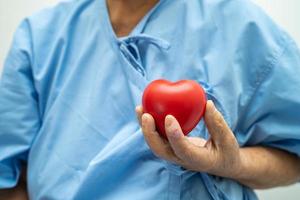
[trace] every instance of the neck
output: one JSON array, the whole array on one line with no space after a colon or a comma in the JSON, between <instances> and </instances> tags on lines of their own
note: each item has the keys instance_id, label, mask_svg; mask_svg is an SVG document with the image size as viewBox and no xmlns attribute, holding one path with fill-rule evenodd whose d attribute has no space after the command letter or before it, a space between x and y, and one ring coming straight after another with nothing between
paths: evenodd
<instances>
[{"instance_id":1,"label":"neck","mask_svg":"<svg viewBox=\"0 0 300 200\"><path fill-rule=\"evenodd\" d=\"M146 14L149 11L153 8L158 1L159 0L107 0L107 4L109 12L111 23L115 32L117 36L123 36L128 35L131 31Z\"/></svg>"}]
</instances>

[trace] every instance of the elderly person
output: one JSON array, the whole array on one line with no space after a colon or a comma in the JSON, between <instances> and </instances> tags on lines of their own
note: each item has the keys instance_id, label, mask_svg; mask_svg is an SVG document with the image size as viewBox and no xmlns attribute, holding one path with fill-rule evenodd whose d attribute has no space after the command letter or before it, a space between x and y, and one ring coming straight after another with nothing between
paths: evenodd
<instances>
[{"instance_id":1,"label":"elderly person","mask_svg":"<svg viewBox=\"0 0 300 200\"><path fill-rule=\"evenodd\" d=\"M253 188L267 188L294 183L300 180L300 78L300 54L294 42L257 7L247 0L224 1L220 0L79 0L63 2L56 6L42 11L24 20L16 32L13 43L5 64L0 87L0 188L14 188L18 182L22 162L27 163L27 186L30 199L150 199L214 199L239 199L256 200ZM169 140L162 139L157 133L153 117L140 107L142 92L149 82L159 78L173 80L192 79L204 86L208 99L205 116L188 137L184 136L176 119L169 114L165 120L165 128Z\"/></svg>"}]
</instances>

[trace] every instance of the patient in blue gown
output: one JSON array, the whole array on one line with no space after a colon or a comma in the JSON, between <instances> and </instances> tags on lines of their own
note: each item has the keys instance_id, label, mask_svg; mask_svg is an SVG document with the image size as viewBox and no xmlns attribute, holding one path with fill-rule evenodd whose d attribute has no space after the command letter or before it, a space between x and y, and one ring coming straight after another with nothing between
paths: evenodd
<instances>
[{"instance_id":1,"label":"patient in blue gown","mask_svg":"<svg viewBox=\"0 0 300 200\"><path fill-rule=\"evenodd\" d=\"M136 199L150 200L157 199L195 199L229 200L236 199L253 200L258 199L252 189L274 187L291 184L300 180L300 78L300 52L294 41L259 8L248 0L73 0L69 0L38 12L24 19L16 30L13 42L4 65L0 86L0 190L0 198L39 199L99 199L103 200ZM164 78L173 81L187 79L194 80L204 87L208 99L204 118L187 137L183 136L180 125L173 116L169 115L164 119L168 141L161 138L157 133L153 117L140 107L143 90L151 81ZM27 185L21 183L20 179L22 167L25 162L27 177L21 178Z\"/></svg>"}]
</instances>

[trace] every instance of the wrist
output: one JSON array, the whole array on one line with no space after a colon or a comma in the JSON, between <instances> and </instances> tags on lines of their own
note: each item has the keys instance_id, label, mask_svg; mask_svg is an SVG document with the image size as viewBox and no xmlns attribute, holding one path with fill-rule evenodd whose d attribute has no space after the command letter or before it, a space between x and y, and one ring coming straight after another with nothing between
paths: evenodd
<instances>
[{"instance_id":1,"label":"wrist","mask_svg":"<svg viewBox=\"0 0 300 200\"><path fill-rule=\"evenodd\" d=\"M213 165L214 167L207 171L207 173L222 177L238 180L239 179L243 179L244 173L243 173L246 169L245 170L245 166L247 166L247 158L244 154L246 153L240 148L239 148L230 159L226 159L226 161L222 160L224 161L217 162Z\"/></svg>"},{"instance_id":2,"label":"wrist","mask_svg":"<svg viewBox=\"0 0 300 200\"><path fill-rule=\"evenodd\" d=\"M239 156L239 165L236 170L236 173L235 173L233 178L237 180L242 179L243 179L243 175L246 173L242 173L246 170L246 168L245 166L249 165L247 164L248 162L248 158L246 154L245 156L245 152L244 149L240 148L238 158Z\"/></svg>"},{"instance_id":3,"label":"wrist","mask_svg":"<svg viewBox=\"0 0 300 200\"><path fill-rule=\"evenodd\" d=\"M249 148L240 148L239 155L240 159L240 163L239 167L233 177L230 177L233 179L244 185L247 185L248 187L255 188L261 188L261 187L257 182L258 177L257 176L254 172L256 171L255 166L252 164L256 162L256 160L253 156L249 150Z\"/></svg>"},{"instance_id":4,"label":"wrist","mask_svg":"<svg viewBox=\"0 0 300 200\"><path fill-rule=\"evenodd\" d=\"M233 167L231 171L230 177L229 178L236 180L243 180L245 179L245 175L247 170L247 166L249 166L249 156L248 156L246 151L242 148L240 148L238 152L237 159L236 158L236 163Z\"/></svg>"}]
</instances>

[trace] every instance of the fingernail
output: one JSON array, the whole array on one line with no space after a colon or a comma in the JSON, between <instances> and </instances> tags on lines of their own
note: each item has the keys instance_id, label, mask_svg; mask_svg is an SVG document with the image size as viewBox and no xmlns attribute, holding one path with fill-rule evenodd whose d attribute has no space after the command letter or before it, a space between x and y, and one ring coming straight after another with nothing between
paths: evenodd
<instances>
[{"instance_id":1,"label":"fingernail","mask_svg":"<svg viewBox=\"0 0 300 200\"><path fill-rule=\"evenodd\" d=\"M165 123L166 127L171 127L173 122L173 118L172 120L171 116L167 115L166 118L166 123L165 121L166 125Z\"/></svg>"},{"instance_id":2,"label":"fingernail","mask_svg":"<svg viewBox=\"0 0 300 200\"><path fill-rule=\"evenodd\" d=\"M146 115L142 115L142 123L147 123L147 119L148 120Z\"/></svg>"}]
</instances>

